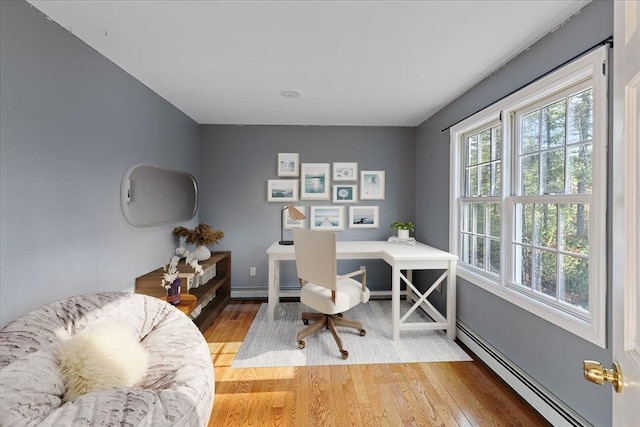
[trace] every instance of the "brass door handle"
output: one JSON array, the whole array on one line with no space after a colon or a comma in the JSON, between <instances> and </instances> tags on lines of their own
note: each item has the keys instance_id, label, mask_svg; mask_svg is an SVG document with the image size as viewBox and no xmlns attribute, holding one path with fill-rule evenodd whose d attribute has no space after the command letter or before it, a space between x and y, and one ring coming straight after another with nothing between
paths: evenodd
<instances>
[{"instance_id":1,"label":"brass door handle","mask_svg":"<svg viewBox=\"0 0 640 427\"><path fill-rule=\"evenodd\" d=\"M623 380L621 368L618 363L613 363L611 369L604 368L602 364L595 361L585 360L583 363L583 373L586 380L594 383L600 385L604 384L606 382L611 382L615 391L620 394L623 390Z\"/></svg>"}]
</instances>

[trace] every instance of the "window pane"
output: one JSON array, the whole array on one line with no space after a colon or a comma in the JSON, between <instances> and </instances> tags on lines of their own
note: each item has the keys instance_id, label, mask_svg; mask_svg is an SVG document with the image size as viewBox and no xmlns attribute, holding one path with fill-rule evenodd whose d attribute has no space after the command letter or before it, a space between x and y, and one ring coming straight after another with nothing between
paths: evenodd
<instances>
[{"instance_id":1,"label":"window pane","mask_svg":"<svg viewBox=\"0 0 640 427\"><path fill-rule=\"evenodd\" d=\"M474 197L478 196L478 166L468 168L467 172L467 176L466 197Z\"/></svg>"},{"instance_id":2,"label":"window pane","mask_svg":"<svg viewBox=\"0 0 640 427\"><path fill-rule=\"evenodd\" d=\"M480 167L480 196L489 196L491 193L491 164L486 164L481 166Z\"/></svg>"},{"instance_id":3,"label":"window pane","mask_svg":"<svg viewBox=\"0 0 640 427\"><path fill-rule=\"evenodd\" d=\"M564 145L565 141L565 118L566 114L565 109L565 101L564 99L542 109L541 138L541 147L543 148L555 147Z\"/></svg>"},{"instance_id":4,"label":"window pane","mask_svg":"<svg viewBox=\"0 0 640 427\"><path fill-rule=\"evenodd\" d=\"M496 203L488 204L489 224L489 235L493 237L500 237L500 230L501 224L500 205Z\"/></svg>"},{"instance_id":5,"label":"window pane","mask_svg":"<svg viewBox=\"0 0 640 427\"><path fill-rule=\"evenodd\" d=\"M462 233L461 238L461 254L462 262L466 264L471 264L471 252L470 235L465 233Z\"/></svg>"},{"instance_id":6,"label":"window pane","mask_svg":"<svg viewBox=\"0 0 640 427\"><path fill-rule=\"evenodd\" d=\"M589 251L588 243L589 231L589 204L560 204L560 210L561 232L561 248L565 251L588 255Z\"/></svg>"},{"instance_id":7,"label":"window pane","mask_svg":"<svg viewBox=\"0 0 640 427\"><path fill-rule=\"evenodd\" d=\"M462 203L461 210L461 231L468 232L472 231L471 224L471 211L470 204L468 203Z\"/></svg>"},{"instance_id":8,"label":"window pane","mask_svg":"<svg viewBox=\"0 0 640 427\"><path fill-rule=\"evenodd\" d=\"M564 301L577 307L587 310L589 306L588 287L589 280L588 269L588 260L570 256L561 256L564 282L564 294L562 297Z\"/></svg>"},{"instance_id":9,"label":"window pane","mask_svg":"<svg viewBox=\"0 0 640 427\"><path fill-rule=\"evenodd\" d=\"M467 165L472 166L478 164L478 138L477 134L472 136L467 139L468 155L468 160Z\"/></svg>"},{"instance_id":10,"label":"window pane","mask_svg":"<svg viewBox=\"0 0 640 427\"><path fill-rule=\"evenodd\" d=\"M593 90L589 89L569 98L568 123L568 143L582 142L591 140L593 135Z\"/></svg>"},{"instance_id":11,"label":"window pane","mask_svg":"<svg viewBox=\"0 0 640 427\"><path fill-rule=\"evenodd\" d=\"M540 258L541 284L541 292L555 298L557 291L557 254L554 252L542 251Z\"/></svg>"},{"instance_id":12,"label":"window pane","mask_svg":"<svg viewBox=\"0 0 640 427\"><path fill-rule=\"evenodd\" d=\"M517 283L521 284L523 286L530 288L532 287L532 251L530 247L526 246L514 245L515 251L514 258L514 262L518 265L515 271L519 271L519 275L515 278Z\"/></svg>"},{"instance_id":13,"label":"window pane","mask_svg":"<svg viewBox=\"0 0 640 427\"><path fill-rule=\"evenodd\" d=\"M541 153L541 160L542 194L564 194L564 190L565 186L564 181L564 149L560 149Z\"/></svg>"},{"instance_id":14,"label":"window pane","mask_svg":"<svg viewBox=\"0 0 640 427\"><path fill-rule=\"evenodd\" d=\"M489 241L490 249L489 247L490 253L490 271L499 275L500 271L500 244L499 240L491 239Z\"/></svg>"},{"instance_id":15,"label":"window pane","mask_svg":"<svg viewBox=\"0 0 640 427\"><path fill-rule=\"evenodd\" d=\"M539 149L540 123L540 109L523 116L521 120L522 128L521 135L522 133L520 149L520 153L523 154L538 150Z\"/></svg>"},{"instance_id":16,"label":"window pane","mask_svg":"<svg viewBox=\"0 0 640 427\"><path fill-rule=\"evenodd\" d=\"M474 266L481 269L484 269L484 238L475 236L474 235L473 240L475 244L475 249Z\"/></svg>"},{"instance_id":17,"label":"window pane","mask_svg":"<svg viewBox=\"0 0 640 427\"><path fill-rule=\"evenodd\" d=\"M592 192L592 144L582 144L584 145L573 146L568 148L568 158L569 192L571 194L583 194Z\"/></svg>"},{"instance_id":18,"label":"window pane","mask_svg":"<svg viewBox=\"0 0 640 427\"><path fill-rule=\"evenodd\" d=\"M484 203L474 203L474 217L475 227L474 231L478 234L485 234L485 207Z\"/></svg>"},{"instance_id":19,"label":"window pane","mask_svg":"<svg viewBox=\"0 0 640 427\"><path fill-rule=\"evenodd\" d=\"M496 126L491 129L492 131L492 149L491 160L499 160L501 157L502 135L502 130L501 126Z\"/></svg>"},{"instance_id":20,"label":"window pane","mask_svg":"<svg viewBox=\"0 0 640 427\"><path fill-rule=\"evenodd\" d=\"M540 246L555 249L557 246L557 233L558 229L557 224L557 204L535 204L535 217L533 239L533 244L536 246Z\"/></svg>"},{"instance_id":21,"label":"window pane","mask_svg":"<svg viewBox=\"0 0 640 427\"><path fill-rule=\"evenodd\" d=\"M491 129L488 129L480 133L479 138L480 143L479 152L479 163L487 162L491 160Z\"/></svg>"},{"instance_id":22,"label":"window pane","mask_svg":"<svg viewBox=\"0 0 640 427\"><path fill-rule=\"evenodd\" d=\"M521 195L539 195L539 154L524 156L521 159Z\"/></svg>"},{"instance_id":23,"label":"window pane","mask_svg":"<svg viewBox=\"0 0 640 427\"><path fill-rule=\"evenodd\" d=\"M530 244L533 242L533 204L516 204L516 224L514 236L514 240L521 243Z\"/></svg>"},{"instance_id":24,"label":"window pane","mask_svg":"<svg viewBox=\"0 0 640 427\"><path fill-rule=\"evenodd\" d=\"M491 165L492 169L492 173L491 194L493 196L501 196L501 164L496 162Z\"/></svg>"}]
</instances>

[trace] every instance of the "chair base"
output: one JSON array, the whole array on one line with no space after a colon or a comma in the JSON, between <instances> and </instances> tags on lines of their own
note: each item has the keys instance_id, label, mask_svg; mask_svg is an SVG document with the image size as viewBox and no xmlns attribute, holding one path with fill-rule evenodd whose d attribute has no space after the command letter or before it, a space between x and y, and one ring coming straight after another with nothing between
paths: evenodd
<instances>
[{"instance_id":1,"label":"chair base","mask_svg":"<svg viewBox=\"0 0 640 427\"><path fill-rule=\"evenodd\" d=\"M361 322L343 318L341 314L333 315L329 315L320 313L302 312L302 321L309 326L297 333L297 338L298 344L301 349L305 347L304 338L316 332L324 327L330 330L335 341L339 349L343 359L348 359L348 351L344 350L342 341L337 331L336 327L341 326L353 328L359 331L361 336L366 336L366 331L363 327ZM309 321L313 321L313 323L309 325Z\"/></svg>"}]
</instances>

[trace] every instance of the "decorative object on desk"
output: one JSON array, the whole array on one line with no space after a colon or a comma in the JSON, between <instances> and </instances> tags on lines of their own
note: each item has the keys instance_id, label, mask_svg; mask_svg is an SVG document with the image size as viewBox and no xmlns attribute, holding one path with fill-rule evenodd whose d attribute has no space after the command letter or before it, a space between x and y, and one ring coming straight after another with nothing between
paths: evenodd
<instances>
[{"instance_id":1,"label":"decorative object on desk","mask_svg":"<svg viewBox=\"0 0 640 427\"><path fill-rule=\"evenodd\" d=\"M349 206L349 228L379 228L379 206Z\"/></svg>"},{"instance_id":2,"label":"decorative object on desk","mask_svg":"<svg viewBox=\"0 0 640 427\"><path fill-rule=\"evenodd\" d=\"M333 181L357 181L358 177L358 162L333 162Z\"/></svg>"},{"instance_id":3,"label":"decorative object on desk","mask_svg":"<svg viewBox=\"0 0 640 427\"><path fill-rule=\"evenodd\" d=\"M389 226L393 229L397 230L399 239L405 239L409 238L409 231L415 231L415 227L413 223L411 222L405 222L395 221Z\"/></svg>"},{"instance_id":4,"label":"decorative object on desk","mask_svg":"<svg viewBox=\"0 0 640 427\"><path fill-rule=\"evenodd\" d=\"M194 270L196 274L203 275L203 268L198 264L198 260L188 251L183 246L175 249L174 253L170 259L167 265L163 265L163 270L164 272L161 284L167 291L167 302L175 305L179 304L181 300L180 295L181 280L178 276L179 273L177 268L180 261L180 256L185 256L185 264L191 266Z\"/></svg>"},{"instance_id":5,"label":"decorative object on desk","mask_svg":"<svg viewBox=\"0 0 640 427\"><path fill-rule=\"evenodd\" d=\"M267 201L270 202L287 202L298 201L298 180L282 180L270 179L267 183L268 188Z\"/></svg>"},{"instance_id":6,"label":"decorative object on desk","mask_svg":"<svg viewBox=\"0 0 640 427\"><path fill-rule=\"evenodd\" d=\"M299 173L299 153L278 153L278 177L288 176L293 177L298 177Z\"/></svg>"},{"instance_id":7,"label":"decorative object on desk","mask_svg":"<svg viewBox=\"0 0 640 427\"><path fill-rule=\"evenodd\" d=\"M344 229L344 206L311 206L311 212L310 229L337 231Z\"/></svg>"},{"instance_id":8,"label":"decorative object on desk","mask_svg":"<svg viewBox=\"0 0 640 427\"><path fill-rule=\"evenodd\" d=\"M385 171L362 171L360 185L361 192L360 199L363 200L385 200Z\"/></svg>"},{"instance_id":9,"label":"decorative object on desk","mask_svg":"<svg viewBox=\"0 0 640 427\"><path fill-rule=\"evenodd\" d=\"M193 255L197 261L204 261L210 258L211 254L210 250L206 246L217 244L224 236L223 232L219 230L215 230L210 226L206 224L200 224L193 229L188 229L184 227L178 227L173 230L173 234L185 238L186 243L197 246Z\"/></svg>"},{"instance_id":10,"label":"decorative object on desk","mask_svg":"<svg viewBox=\"0 0 640 427\"><path fill-rule=\"evenodd\" d=\"M302 212L295 207L291 205L284 207L281 211L281 238L279 242L280 245L293 245L293 240L284 240L283 234L284 228L284 219L285 215L296 221L300 221L305 219L306 217Z\"/></svg>"},{"instance_id":11,"label":"decorative object on desk","mask_svg":"<svg viewBox=\"0 0 640 427\"><path fill-rule=\"evenodd\" d=\"M333 203L355 203L357 200L357 185L346 185L340 184L338 185L333 185Z\"/></svg>"},{"instance_id":12,"label":"decorative object on desk","mask_svg":"<svg viewBox=\"0 0 640 427\"><path fill-rule=\"evenodd\" d=\"M301 200L330 200L330 163L301 163Z\"/></svg>"},{"instance_id":13,"label":"decorative object on desk","mask_svg":"<svg viewBox=\"0 0 640 427\"><path fill-rule=\"evenodd\" d=\"M275 321L268 321L268 304L262 304L231 366L237 368L369 364L470 361L471 357L453 340L448 338L445 331L427 330L404 331L400 340L393 341L391 337L392 313L392 302L388 300L371 300L366 304L360 304L348 311L348 315L361 320L366 326L366 340L357 333L343 333L341 336L344 346L358 350L350 352L348 359L343 359L335 352L322 350L334 348L335 344L331 334L324 333L308 336L305 349L300 349L294 339L300 326L301 313L307 309L300 302L280 303L277 308ZM409 317L408 321L415 322L431 321L428 315L421 310L415 310ZM411 302L402 299L400 303L402 313L410 308Z\"/></svg>"}]
</instances>

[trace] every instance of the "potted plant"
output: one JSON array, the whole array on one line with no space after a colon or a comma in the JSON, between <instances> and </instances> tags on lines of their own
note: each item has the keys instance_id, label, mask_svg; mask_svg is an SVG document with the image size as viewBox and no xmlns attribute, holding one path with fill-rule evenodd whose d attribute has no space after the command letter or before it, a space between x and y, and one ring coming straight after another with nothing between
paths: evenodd
<instances>
[{"instance_id":1,"label":"potted plant","mask_svg":"<svg viewBox=\"0 0 640 427\"><path fill-rule=\"evenodd\" d=\"M210 251L206 246L214 245L225 236L221 230L215 230L210 226L206 224L200 224L192 230L184 227L177 227L173 230L173 234L185 238L186 243L196 246L196 248L193 253L195 257L198 261L203 261L209 259L211 255Z\"/></svg>"},{"instance_id":2,"label":"potted plant","mask_svg":"<svg viewBox=\"0 0 640 427\"><path fill-rule=\"evenodd\" d=\"M406 222L394 221L390 226L392 229L397 230L398 234L398 238L402 238L405 239L409 237L409 232L415 230L415 225L411 222Z\"/></svg>"}]
</instances>

